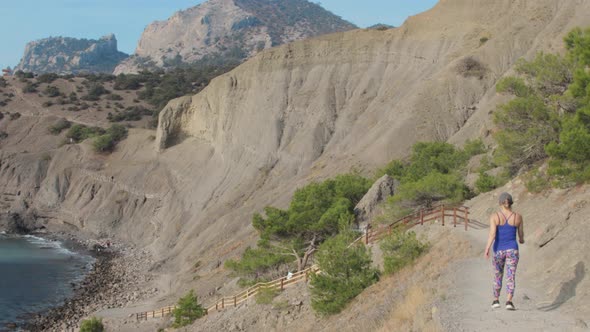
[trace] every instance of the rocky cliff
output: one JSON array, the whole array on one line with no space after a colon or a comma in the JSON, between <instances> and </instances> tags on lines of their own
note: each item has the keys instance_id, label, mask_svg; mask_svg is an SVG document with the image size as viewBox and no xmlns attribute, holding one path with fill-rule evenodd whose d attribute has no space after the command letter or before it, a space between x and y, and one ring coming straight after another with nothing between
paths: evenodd
<instances>
[{"instance_id":1,"label":"rocky cliff","mask_svg":"<svg viewBox=\"0 0 590 332\"><path fill-rule=\"evenodd\" d=\"M83 72L94 72L111 73L120 62L128 57L128 55L117 50L117 41L114 35L110 34L103 37L97 40L79 39L64 37L52 37L31 42L27 44L24 54L21 60L15 70L38 73L46 73L73 74Z\"/></svg>"},{"instance_id":2,"label":"rocky cliff","mask_svg":"<svg viewBox=\"0 0 590 332\"><path fill-rule=\"evenodd\" d=\"M176 13L166 21L155 22L146 27L133 56L116 68L115 74L135 72L143 68L173 67L183 63L190 63L209 55L221 56L241 59L249 57L261 50L289 42L323 34L349 30L357 27L325 10L319 5L303 0L270 1L266 0L210 0L197 6Z\"/></svg>"}]
</instances>

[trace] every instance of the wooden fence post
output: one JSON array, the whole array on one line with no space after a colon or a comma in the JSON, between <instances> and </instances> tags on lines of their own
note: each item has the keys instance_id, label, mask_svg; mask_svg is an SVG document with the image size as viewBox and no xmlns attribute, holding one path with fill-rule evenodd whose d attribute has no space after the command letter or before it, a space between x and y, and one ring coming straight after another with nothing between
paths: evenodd
<instances>
[{"instance_id":1,"label":"wooden fence post","mask_svg":"<svg viewBox=\"0 0 590 332\"><path fill-rule=\"evenodd\" d=\"M442 218L442 226L446 225L445 224L445 209L444 205L441 206Z\"/></svg>"},{"instance_id":2,"label":"wooden fence post","mask_svg":"<svg viewBox=\"0 0 590 332\"><path fill-rule=\"evenodd\" d=\"M222 298L221 303L221 308L224 309L224 298Z\"/></svg>"},{"instance_id":3,"label":"wooden fence post","mask_svg":"<svg viewBox=\"0 0 590 332\"><path fill-rule=\"evenodd\" d=\"M238 295L234 296L234 307L238 306L237 305L237 296Z\"/></svg>"},{"instance_id":4,"label":"wooden fence post","mask_svg":"<svg viewBox=\"0 0 590 332\"><path fill-rule=\"evenodd\" d=\"M455 206L453 209L453 213L454 227L456 227L457 221L457 209Z\"/></svg>"},{"instance_id":5,"label":"wooden fence post","mask_svg":"<svg viewBox=\"0 0 590 332\"><path fill-rule=\"evenodd\" d=\"M284 278L281 278L280 282L280 286L281 292L284 288Z\"/></svg>"},{"instance_id":6,"label":"wooden fence post","mask_svg":"<svg viewBox=\"0 0 590 332\"><path fill-rule=\"evenodd\" d=\"M465 229L467 232L468 228L468 208L465 208L465 218L464 216L465 224Z\"/></svg>"},{"instance_id":7,"label":"wooden fence post","mask_svg":"<svg viewBox=\"0 0 590 332\"><path fill-rule=\"evenodd\" d=\"M369 234L371 230L371 225L369 224L367 224L365 238L365 244L368 244L369 242Z\"/></svg>"},{"instance_id":8,"label":"wooden fence post","mask_svg":"<svg viewBox=\"0 0 590 332\"><path fill-rule=\"evenodd\" d=\"M420 213L420 225L423 225L424 219L424 212L421 208Z\"/></svg>"}]
</instances>

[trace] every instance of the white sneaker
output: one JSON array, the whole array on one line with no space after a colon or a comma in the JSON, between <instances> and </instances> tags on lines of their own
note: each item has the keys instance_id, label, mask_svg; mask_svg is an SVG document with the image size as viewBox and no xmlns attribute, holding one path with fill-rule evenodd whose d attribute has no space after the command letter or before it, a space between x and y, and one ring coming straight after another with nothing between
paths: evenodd
<instances>
[{"instance_id":1,"label":"white sneaker","mask_svg":"<svg viewBox=\"0 0 590 332\"><path fill-rule=\"evenodd\" d=\"M509 310L516 310L516 309L512 302L511 301L507 301L506 304L506 309Z\"/></svg>"}]
</instances>

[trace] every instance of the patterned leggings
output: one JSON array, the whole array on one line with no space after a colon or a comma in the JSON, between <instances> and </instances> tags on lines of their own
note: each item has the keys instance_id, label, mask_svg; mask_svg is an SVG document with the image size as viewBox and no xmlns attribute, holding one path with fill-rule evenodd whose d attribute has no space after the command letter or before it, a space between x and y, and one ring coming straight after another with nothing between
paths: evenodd
<instances>
[{"instance_id":1,"label":"patterned leggings","mask_svg":"<svg viewBox=\"0 0 590 332\"><path fill-rule=\"evenodd\" d=\"M510 249L508 250L500 250L494 253L493 259L492 261L494 269L494 283L493 288L494 298L499 298L502 285L502 281L504 270L505 264L507 269L506 284L506 290L508 294L512 296L514 294L515 284L515 279L516 271L519 259L519 254L518 250Z\"/></svg>"}]
</instances>

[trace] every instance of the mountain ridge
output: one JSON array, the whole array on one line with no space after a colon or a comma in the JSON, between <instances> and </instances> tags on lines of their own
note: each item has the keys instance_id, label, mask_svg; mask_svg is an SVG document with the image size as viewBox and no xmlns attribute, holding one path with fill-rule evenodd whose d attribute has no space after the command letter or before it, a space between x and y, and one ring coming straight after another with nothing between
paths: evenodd
<instances>
[{"instance_id":1,"label":"mountain ridge","mask_svg":"<svg viewBox=\"0 0 590 332\"><path fill-rule=\"evenodd\" d=\"M146 27L131 58L123 62L115 69L114 73L133 73L143 69L158 69L199 60L206 56L229 56L243 59L251 56L261 50L285 43L321 34L349 30L357 27L315 4L304 0L271 1L265 0L210 0L201 4L175 13L167 20L154 22Z\"/></svg>"},{"instance_id":2,"label":"mountain ridge","mask_svg":"<svg viewBox=\"0 0 590 332\"><path fill-rule=\"evenodd\" d=\"M89 39L79 39L68 37L51 37L29 42L25 48L24 54L19 63L13 70L18 72L18 70L40 74L44 73L73 74L88 72L110 73L122 60L128 57L128 55L117 50L117 40L114 34L108 34L97 40Z\"/></svg>"}]
</instances>

